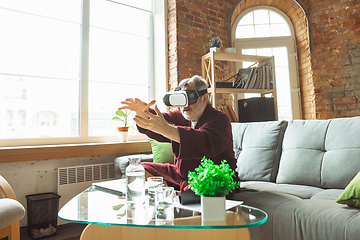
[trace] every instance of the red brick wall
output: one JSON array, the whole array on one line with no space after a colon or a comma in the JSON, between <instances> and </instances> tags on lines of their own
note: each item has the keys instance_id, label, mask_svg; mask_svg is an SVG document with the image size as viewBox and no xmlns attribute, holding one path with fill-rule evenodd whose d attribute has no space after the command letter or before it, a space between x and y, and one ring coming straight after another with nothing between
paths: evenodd
<instances>
[{"instance_id":1,"label":"red brick wall","mask_svg":"<svg viewBox=\"0 0 360 240\"><path fill-rule=\"evenodd\" d=\"M201 75L201 56L208 52L207 43L212 37L219 36L223 42L222 51L230 45L231 26L238 15L245 9L256 6L271 6L279 9L289 16L293 24L295 31L298 55L299 71L302 99L302 111L304 119L355 116L360 115L360 106L358 102L360 87L360 0L342 0L302 1L296 2L292 0L246 0L242 1L232 0L169 0L169 70L170 74L169 81L169 88L173 88L182 79L196 74ZM222 63L219 67L225 69L216 74L222 79L231 73L231 66ZM219 96L225 103L232 100L226 93Z\"/></svg>"},{"instance_id":2,"label":"red brick wall","mask_svg":"<svg viewBox=\"0 0 360 240\"><path fill-rule=\"evenodd\" d=\"M312 39L311 45L312 49L311 54L314 81L315 97L316 118L328 118L358 116L360 115L360 106L358 103L360 95L360 0L347 1L341 0L332 1L328 0L326 1L313 1L311 15L311 27L310 27Z\"/></svg>"}]
</instances>

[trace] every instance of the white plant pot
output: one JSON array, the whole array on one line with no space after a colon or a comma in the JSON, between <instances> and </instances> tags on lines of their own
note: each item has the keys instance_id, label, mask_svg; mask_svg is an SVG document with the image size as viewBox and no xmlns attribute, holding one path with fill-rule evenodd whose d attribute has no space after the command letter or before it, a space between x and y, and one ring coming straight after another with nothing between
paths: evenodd
<instances>
[{"instance_id":1,"label":"white plant pot","mask_svg":"<svg viewBox=\"0 0 360 240\"><path fill-rule=\"evenodd\" d=\"M220 48L216 47L211 47L210 50L210 52L220 52Z\"/></svg>"},{"instance_id":2,"label":"white plant pot","mask_svg":"<svg viewBox=\"0 0 360 240\"><path fill-rule=\"evenodd\" d=\"M201 196L201 200L202 222L217 222L226 221L226 214L225 197L209 197Z\"/></svg>"},{"instance_id":3,"label":"white plant pot","mask_svg":"<svg viewBox=\"0 0 360 240\"><path fill-rule=\"evenodd\" d=\"M127 142L128 140L128 127L118 127L118 132L119 142Z\"/></svg>"},{"instance_id":4,"label":"white plant pot","mask_svg":"<svg viewBox=\"0 0 360 240\"><path fill-rule=\"evenodd\" d=\"M119 142L127 142L128 140L128 132L118 132Z\"/></svg>"},{"instance_id":5,"label":"white plant pot","mask_svg":"<svg viewBox=\"0 0 360 240\"><path fill-rule=\"evenodd\" d=\"M225 49L225 53L236 53L236 48L232 47L227 48Z\"/></svg>"}]
</instances>

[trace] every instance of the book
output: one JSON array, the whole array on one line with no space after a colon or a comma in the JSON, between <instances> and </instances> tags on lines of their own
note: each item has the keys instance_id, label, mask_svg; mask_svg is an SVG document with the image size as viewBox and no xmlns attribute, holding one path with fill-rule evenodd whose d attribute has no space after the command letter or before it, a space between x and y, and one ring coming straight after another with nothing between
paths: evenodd
<instances>
[{"instance_id":1,"label":"book","mask_svg":"<svg viewBox=\"0 0 360 240\"><path fill-rule=\"evenodd\" d=\"M242 69L239 69L234 83L234 87L237 88L244 88L245 85L248 80L252 69L250 68L246 68Z\"/></svg>"},{"instance_id":2,"label":"book","mask_svg":"<svg viewBox=\"0 0 360 240\"><path fill-rule=\"evenodd\" d=\"M253 73L254 68L249 68L250 70L249 75L246 81L246 83L245 83L243 88L248 88L252 73Z\"/></svg>"},{"instance_id":3,"label":"book","mask_svg":"<svg viewBox=\"0 0 360 240\"><path fill-rule=\"evenodd\" d=\"M253 89L257 78L257 73L258 69L257 67L253 67L253 70L249 80L249 84L247 88L249 89Z\"/></svg>"}]
</instances>

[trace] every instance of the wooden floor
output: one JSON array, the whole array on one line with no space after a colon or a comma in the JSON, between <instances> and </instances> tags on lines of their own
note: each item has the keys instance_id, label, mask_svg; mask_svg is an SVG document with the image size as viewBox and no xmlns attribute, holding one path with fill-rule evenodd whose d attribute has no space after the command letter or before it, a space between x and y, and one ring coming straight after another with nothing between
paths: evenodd
<instances>
[{"instance_id":1,"label":"wooden floor","mask_svg":"<svg viewBox=\"0 0 360 240\"><path fill-rule=\"evenodd\" d=\"M80 238L81 233L86 226L85 224L69 223L67 224L60 225L57 227L57 231L56 235L48 237L41 239L48 240L79 240ZM28 231L27 227L22 227L20 230L21 240L32 240L32 238L28 235Z\"/></svg>"}]
</instances>

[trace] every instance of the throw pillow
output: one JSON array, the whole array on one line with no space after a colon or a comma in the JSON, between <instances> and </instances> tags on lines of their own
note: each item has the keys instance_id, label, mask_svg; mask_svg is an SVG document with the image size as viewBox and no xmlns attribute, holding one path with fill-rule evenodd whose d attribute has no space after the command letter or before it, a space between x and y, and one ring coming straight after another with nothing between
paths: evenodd
<instances>
[{"instance_id":1,"label":"throw pillow","mask_svg":"<svg viewBox=\"0 0 360 240\"><path fill-rule=\"evenodd\" d=\"M343 192L336 201L338 203L342 204L346 204L350 207L360 208L360 171L351 181L344 190Z\"/></svg>"},{"instance_id":2,"label":"throw pillow","mask_svg":"<svg viewBox=\"0 0 360 240\"><path fill-rule=\"evenodd\" d=\"M172 152L172 150L171 143L163 142L159 142L153 139L150 139L151 146L152 148L153 158L153 162L158 163L168 163L173 164L174 162L174 156Z\"/></svg>"}]
</instances>

